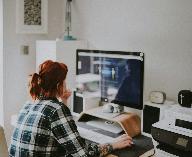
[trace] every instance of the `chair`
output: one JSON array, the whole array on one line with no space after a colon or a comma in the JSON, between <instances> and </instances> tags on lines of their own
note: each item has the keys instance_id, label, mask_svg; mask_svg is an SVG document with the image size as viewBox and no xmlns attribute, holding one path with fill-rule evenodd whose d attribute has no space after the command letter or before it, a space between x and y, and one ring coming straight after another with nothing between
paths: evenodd
<instances>
[{"instance_id":1,"label":"chair","mask_svg":"<svg viewBox=\"0 0 192 157\"><path fill-rule=\"evenodd\" d=\"M0 127L0 156L3 157L8 157L8 150L6 141L3 127L1 125Z\"/></svg>"}]
</instances>

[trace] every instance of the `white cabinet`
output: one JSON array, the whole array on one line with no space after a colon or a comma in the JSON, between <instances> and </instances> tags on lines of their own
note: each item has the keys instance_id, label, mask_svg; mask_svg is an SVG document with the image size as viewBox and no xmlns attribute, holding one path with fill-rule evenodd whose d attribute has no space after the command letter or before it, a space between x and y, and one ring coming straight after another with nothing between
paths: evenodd
<instances>
[{"instance_id":1,"label":"white cabinet","mask_svg":"<svg viewBox=\"0 0 192 157\"><path fill-rule=\"evenodd\" d=\"M45 40L39 40L37 41L36 42L36 71L37 71L40 64L49 59L51 60L65 63L68 67L68 73L66 81L67 81L68 89L69 87L72 91L75 87L75 83L76 69L76 49L84 49L88 48L88 44L87 41L82 40L68 41L63 41Z\"/></svg>"}]
</instances>

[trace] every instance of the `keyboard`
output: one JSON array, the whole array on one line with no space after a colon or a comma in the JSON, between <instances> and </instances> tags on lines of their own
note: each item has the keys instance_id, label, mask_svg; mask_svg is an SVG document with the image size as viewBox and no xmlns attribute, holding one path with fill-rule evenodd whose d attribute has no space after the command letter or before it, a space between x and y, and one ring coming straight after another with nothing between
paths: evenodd
<instances>
[{"instance_id":1,"label":"keyboard","mask_svg":"<svg viewBox=\"0 0 192 157\"><path fill-rule=\"evenodd\" d=\"M121 126L116 122L109 121L101 119L93 119L95 120L91 120L87 122L86 123L86 124L100 129L108 131L112 133L118 134L122 132L123 130Z\"/></svg>"},{"instance_id":2,"label":"keyboard","mask_svg":"<svg viewBox=\"0 0 192 157\"><path fill-rule=\"evenodd\" d=\"M88 140L101 144L107 143L111 143L115 141L117 139L115 138L101 134L96 132L92 130L81 127L78 126L77 128L80 134L80 136Z\"/></svg>"}]
</instances>

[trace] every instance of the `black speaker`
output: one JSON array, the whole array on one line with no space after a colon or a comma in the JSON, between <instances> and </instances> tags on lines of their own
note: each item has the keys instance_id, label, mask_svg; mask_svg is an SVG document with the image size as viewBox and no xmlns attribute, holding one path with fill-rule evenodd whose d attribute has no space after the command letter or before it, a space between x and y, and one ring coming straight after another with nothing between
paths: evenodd
<instances>
[{"instance_id":1,"label":"black speaker","mask_svg":"<svg viewBox=\"0 0 192 157\"><path fill-rule=\"evenodd\" d=\"M83 110L83 97L79 95L78 94L75 90L73 93L73 103L72 112L75 113L80 114Z\"/></svg>"},{"instance_id":2,"label":"black speaker","mask_svg":"<svg viewBox=\"0 0 192 157\"><path fill-rule=\"evenodd\" d=\"M143 111L143 132L149 134L151 134L151 128L152 124L157 122L159 121L160 113L160 108L147 105L145 105Z\"/></svg>"},{"instance_id":3,"label":"black speaker","mask_svg":"<svg viewBox=\"0 0 192 157\"><path fill-rule=\"evenodd\" d=\"M174 103L173 101L167 101L167 100L163 103L165 104L160 104L152 103L149 101L145 102L144 104L144 108L142 114L142 134L147 136L149 135L150 137L151 133L151 129L152 125L153 124L163 119L165 115L165 111L173 105L171 104L175 104Z\"/></svg>"},{"instance_id":4,"label":"black speaker","mask_svg":"<svg viewBox=\"0 0 192 157\"><path fill-rule=\"evenodd\" d=\"M192 92L189 90L181 90L178 94L178 102L181 106L190 108L192 104Z\"/></svg>"}]
</instances>

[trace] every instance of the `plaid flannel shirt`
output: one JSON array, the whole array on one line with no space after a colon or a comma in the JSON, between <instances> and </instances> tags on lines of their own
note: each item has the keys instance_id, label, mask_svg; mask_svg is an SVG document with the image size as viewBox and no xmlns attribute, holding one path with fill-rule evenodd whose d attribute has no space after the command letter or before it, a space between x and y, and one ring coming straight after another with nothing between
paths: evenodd
<instances>
[{"instance_id":1,"label":"plaid flannel shirt","mask_svg":"<svg viewBox=\"0 0 192 157\"><path fill-rule=\"evenodd\" d=\"M34 103L27 102L21 110L18 117L17 124L15 128L12 136L11 143L9 149L9 156L12 157L62 157L60 156L67 157L71 156L76 157L101 156L106 155L112 151L111 146L106 144L107 145L100 145L92 144L87 146L84 139L79 135L77 128L70 111L67 106L60 102L56 99L44 100L39 100Z\"/></svg>"}]
</instances>

